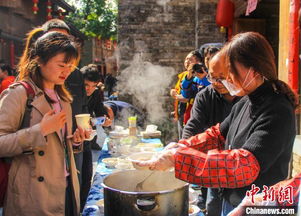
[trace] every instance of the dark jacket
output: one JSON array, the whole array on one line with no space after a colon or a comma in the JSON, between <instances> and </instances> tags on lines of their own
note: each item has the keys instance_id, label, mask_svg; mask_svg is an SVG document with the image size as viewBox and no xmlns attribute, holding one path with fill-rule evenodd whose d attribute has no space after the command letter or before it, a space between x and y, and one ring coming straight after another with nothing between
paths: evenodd
<instances>
[{"instance_id":1,"label":"dark jacket","mask_svg":"<svg viewBox=\"0 0 301 216\"><path fill-rule=\"evenodd\" d=\"M92 117L93 116L98 117L102 116L107 115L107 112L105 107L104 106L103 102L101 98L101 93L99 89L97 89L91 94L93 95L88 96L88 110Z\"/></svg>"},{"instance_id":2,"label":"dark jacket","mask_svg":"<svg viewBox=\"0 0 301 216\"><path fill-rule=\"evenodd\" d=\"M114 89L117 83L117 79L113 76L111 75L113 74L107 74L106 78L105 79L105 87L108 92L108 96L109 96L113 93L114 93L115 90Z\"/></svg>"},{"instance_id":3,"label":"dark jacket","mask_svg":"<svg viewBox=\"0 0 301 216\"><path fill-rule=\"evenodd\" d=\"M81 72L78 70L74 70L69 76L66 81L66 86L69 91L73 97L73 101L71 105L72 110L73 126L73 130L77 129L76 128L76 124L75 115L84 113L88 113L87 104L87 98L85 89L83 76Z\"/></svg>"},{"instance_id":4,"label":"dark jacket","mask_svg":"<svg viewBox=\"0 0 301 216\"><path fill-rule=\"evenodd\" d=\"M227 117L231 110L233 105L240 99L236 98L231 102L228 101L221 95L210 85L201 91L197 94L192 108L191 117L185 126L183 132L182 138L185 139L189 138L204 131L210 127L215 125L223 121Z\"/></svg>"},{"instance_id":5,"label":"dark jacket","mask_svg":"<svg viewBox=\"0 0 301 216\"><path fill-rule=\"evenodd\" d=\"M259 163L260 167L260 172L254 184L262 189L262 185L270 186L284 179L288 176L288 167L292 152L292 149L296 133L296 125L294 109L286 96L280 93L276 93L273 88L272 83L266 82L249 95L243 97L233 108L230 114L220 126L221 133L226 139L225 149L237 149L241 148L249 151L255 156ZM224 189L224 198L234 206L238 205L246 194L246 191L250 189L251 185L247 187L234 189Z\"/></svg>"}]
</instances>

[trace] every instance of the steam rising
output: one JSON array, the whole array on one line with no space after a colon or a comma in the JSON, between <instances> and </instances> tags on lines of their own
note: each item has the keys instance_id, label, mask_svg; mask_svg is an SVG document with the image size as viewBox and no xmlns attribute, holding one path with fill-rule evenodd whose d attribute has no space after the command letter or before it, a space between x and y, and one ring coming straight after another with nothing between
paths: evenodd
<instances>
[{"instance_id":1,"label":"steam rising","mask_svg":"<svg viewBox=\"0 0 301 216\"><path fill-rule=\"evenodd\" d=\"M166 6L167 3L171 1L172 0L157 0L156 2L157 4L162 6Z\"/></svg>"},{"instance_id":2,"label":"steam rising","mask_svg":"<svg viewBox=\"0 0 301 216\"><path fill-rule=\"evenodd\" d=\"M139 106L145 109L148 115L148 119L152 122L158 122L163 119L165 119L168 115L164 110L163 106L165 102L164 95L166 95L168 87L169 88L175 73L174 69L170 67L165 67L153 64L149 62L143 61L141 54L136 54L133 59L129 67L123 70L117 78L118 80L118 85L117 87L122 94L127 94L131 95L136 98Z\"/></svg>"}]
</instances>

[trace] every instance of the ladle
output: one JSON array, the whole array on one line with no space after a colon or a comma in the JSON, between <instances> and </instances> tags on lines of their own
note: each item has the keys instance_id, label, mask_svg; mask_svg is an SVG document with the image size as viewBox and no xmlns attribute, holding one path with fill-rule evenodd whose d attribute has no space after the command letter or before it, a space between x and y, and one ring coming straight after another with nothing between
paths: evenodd
<instances>
[{"instance_id":1,"label":"ladle","mask_svg":"<svg viewBox=\"0 0 301 216\"><path fill-rule=\"evenodd\" d=\"M156 173L154 171L152 172L142 181L138 183L137 184L135 190L135 191L140 192L138 191L142 191L144 182L153 174Z\"/></svg>"}]
</instances>

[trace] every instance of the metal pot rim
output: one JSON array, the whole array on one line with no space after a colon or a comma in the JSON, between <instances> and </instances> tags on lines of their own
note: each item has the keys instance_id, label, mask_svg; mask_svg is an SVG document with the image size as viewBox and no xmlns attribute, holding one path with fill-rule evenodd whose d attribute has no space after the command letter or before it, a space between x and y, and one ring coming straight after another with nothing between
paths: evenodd
<instances>
[{"instance_id":1,"label":"metal pot rim","mask_svg":"<svg viewBox=\"0 0 301 216\"><path fill-rule=\"evenodd\" d=\"M103 187L104 188L117 192L122 193L136 195L149 195L162 194L169 193L182 189L182 188L187 186L190 184L186 182L182 187L175 188L175 189L159 191L147 192L135 192L119 190L108 186L106 185L102 182L101 184Z\"/></svg>"}]
</instances>

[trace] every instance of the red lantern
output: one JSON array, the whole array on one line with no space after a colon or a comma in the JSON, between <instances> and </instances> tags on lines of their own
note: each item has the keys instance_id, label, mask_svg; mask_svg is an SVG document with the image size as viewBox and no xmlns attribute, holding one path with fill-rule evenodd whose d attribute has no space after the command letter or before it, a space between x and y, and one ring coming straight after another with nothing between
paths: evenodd
<instances>
[{"instance_id":1,"label":"red lantern","mask_svg":"<svg viewBox=\"0 0 301 216\"><path fill-rule=\"evenodd\" d=\"M48 0L47 3L47 10L46 8L47 14L47 20L53 19L52 18L52 14L51 16L52 8L52 4L50 0Z\"/></svg>"},{"instance_id":2,"label":"red lantern","mask_svg":"<svg viewBox=\"0 0 301 216\"><path fill-rule=\"evenodd\" d=\"M234 12L234 3L229 0L219 0L217 7L216 16L216 23L221 27L229 27L231 26L233 22Z\"/></svg>"},{"instance_id":3,"label":"red lantern","mask_svg":"<svg viewBox=\"0 0 301 216\"><path fill-rule=\"evenodd\" d=\"M38 9L39 11L38 4L39 0L32 0L33 4L32 10L34 14L37 14Z\"/></svg>"}]
</instances>

